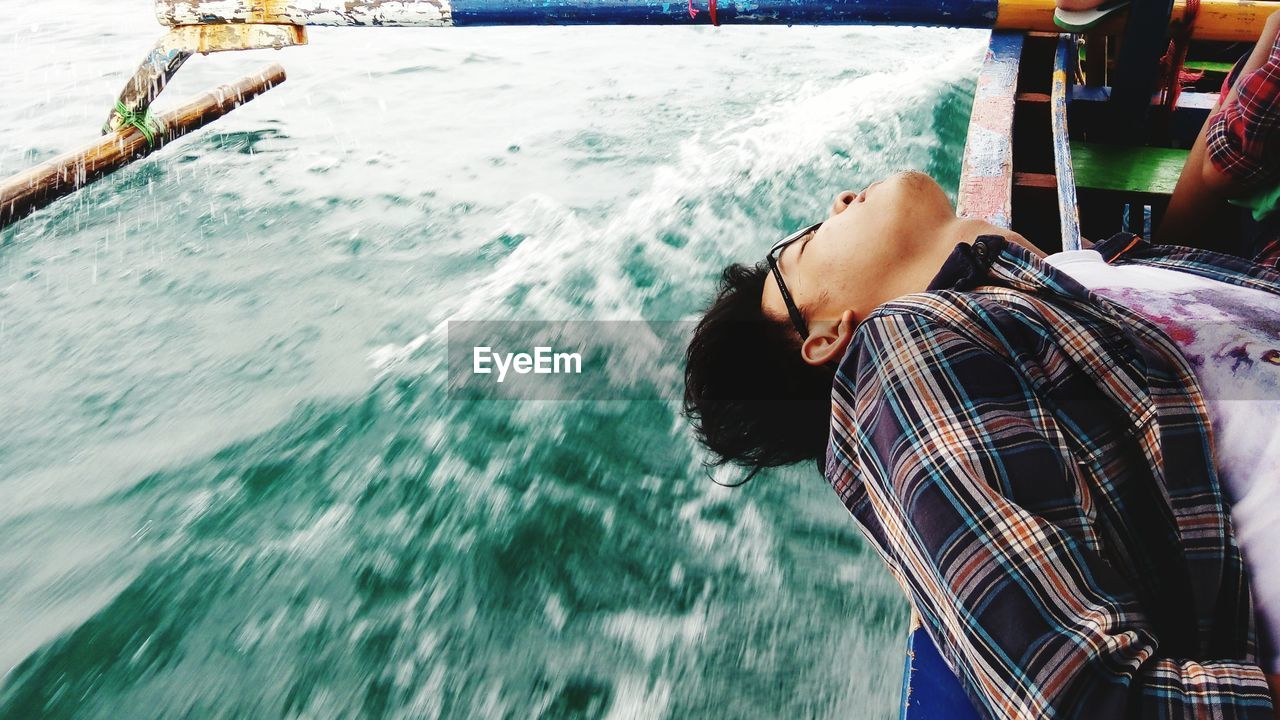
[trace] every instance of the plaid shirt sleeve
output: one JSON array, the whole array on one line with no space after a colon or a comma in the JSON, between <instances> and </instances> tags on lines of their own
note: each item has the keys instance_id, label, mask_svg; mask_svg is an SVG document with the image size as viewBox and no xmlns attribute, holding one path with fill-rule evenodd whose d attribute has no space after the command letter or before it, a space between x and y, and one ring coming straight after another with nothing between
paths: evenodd
<instances>
[{"instance_id":1,"label":"plaid shirt sleeve","mask_svg":"<svg viewBox=\"0 0 1280 720\"><path fill-rule=\"evenodd\" d=\"M1217 170L1249 187L1265 184L1280 177L1279 155L1280 151L1280 37L1276 38L1269 58L1260 68L1239 78L1236 83L1237 97L1210 119L1206 133L1208 158Z\"/></svg>"},{"instance_id":2,"label":"plaid shirt sleeve","mask_svg":"<svg viewBox=\"0 0 1280 720\"><path fill-rule=\"evenodd\" d=\"M1070 495L1080 477L1060 431L1032 394L1031 379L1016 372L1008 361L956 330L905 311L870 317L859 330L857 344L838 371L833 393L833 424L827 476L913 600L933 638L983 714L995 718L1271 718L1269 692L1261 668L1243 661L1161 656L1160 644L1127 582L1071 531L1007 499L1014 478L1036 478L1035 486Z\"/></svg>"}]
</instances>

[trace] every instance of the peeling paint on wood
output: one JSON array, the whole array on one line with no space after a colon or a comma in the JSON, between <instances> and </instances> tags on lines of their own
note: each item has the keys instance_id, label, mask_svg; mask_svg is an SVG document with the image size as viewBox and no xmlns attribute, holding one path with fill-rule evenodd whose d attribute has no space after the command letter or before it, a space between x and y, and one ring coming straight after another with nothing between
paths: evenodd
<instances>
[{"instance_id":1,"label":"peeling paint on wood","mask_svg":"<svg viewBox=\"0 0 1280 720\"><path fill-rule=\"evenodd\" d=\"M179 25L231 23L270 23L324 26L446 26L453 25L449 0L157 0L157 17L163 25Z\"/></svg>"},{"instance_id":2,"label":"peeling paint on wood","mask_svg":"<svg viewBox=\"0 0 1280 720\"><path fill-rule=\"evenodd\" d=\"M193 54L254 49L278 49L307 43L306 27L291 25L243 24L219 25L188 25L171 28L156 44L130 79L118 98L118 103L131 112L141 114L145 113L173 76ZM117 108L112 108L103 129L107 133L122 129L124 122Z\"/></svg>"},{"instance_id":3,"label":"peeling paint on wood","mask_svg":"<svg viewBox=\"0 0 1280 720\"><path fill-rule=\"evenodd\" d=\"M1053 69L1050 109L1062 248L1065 251L1079 250L1081 246L1081 236L1079 214L1067 119L1068 94L1070 85L1068 74L1072 67L1071 60L1075 53L1076 46L1073 36L1062 33L1059 37Z\"/></svg>"},{"instance_id":4,"label":"peeling paint on wood","mask_svg":"<svg viewBox=\"0 0 1280 720\"><path fill-rule=\"evenodd\" d=\"M839 25L856 24L936 25L983 28L991 27L996 18L997 0L760 0L716 3L718 24L810 25L831 24ZM691 17L688 3L651 0L551 0L544 2L524 2L508 0L454 0L453 12L456 25L541 24L711 24L708 0L693 0L692 6L697 12Z\"/></svg>"},{"instance_id":5,"label":"peeling paint on wood","mask_svg":"<svg viewBox=\"0 0 1280 720\"><path fill-rule=\"evenodd\" d=\"M904 720L978 720L979 716L954 673L950 669L939 650L923 627L915 627L910 631L907 653L906 682L902 692L899 719Z\"/></svg>"},{"instance_id":6,"label":"peeling paint on wood","mask_svg":"<svg viewBox=\"0 0 1280 720\"><path fill-rule=\"evenodd\" d=\"M305 27L288 24L225 24L212 25L178 26L170 31L173 36L171 42L190 52L205 54L216 52L255 49L275 49L308 44Z\"/></svg>"},{"instance_id":7,"label":"peeling paint on wood","mask_svg":"<svg viewBox=\"0 0 1280 720\"><path fill-rule=\"evenodd\" d=\"M710 24L710 12L689 13L689 3L655 0L424 0L157 0L157 17L166 25L262 22L338 26L433 26L628 24ZM871 24L936 25L982 28L992 27L997 15L997 0L733 0L716 3L719 24ZM693 0L694 10L709 10L709 0Z\"/></svg>"},{"instance_id":8,"label":"peeling paint on wood","mask_svg":"<svg viewBox=\"0 0 1280 720\"><path fill-rule=\"evenodd\" d=\"M693 0L691 15L689 2L664 0L156 0L157 16L165 25L247 23L281 23L305 25L359 26L579 25L584 24L682 25L710 23L709 0ZM925 25L1058 32L1053 22L1054 0L722 0L716 5L719 24ZM1192 33L1196 39L1255 41L1274 5L1252 0L1200 0L1200 10ZM1182 17L1186 0L1175 0L1174 19Z\"/></svg>"},{"instance_id":9,"label":"peeling paint on wood","mask_svg":"<svg viewBox=\"0 0 1280 720\"><path fill-rule=\"evenodd\" d=\"M980 219L1000 227L1010 228L1013 178L1013 159L1012 136L1016 86L1023 43L1023 34L997 31L992 33L987 53L978 80L966 143L957 202L957 214L962 217Z\"/></svg>"}]
</instances>

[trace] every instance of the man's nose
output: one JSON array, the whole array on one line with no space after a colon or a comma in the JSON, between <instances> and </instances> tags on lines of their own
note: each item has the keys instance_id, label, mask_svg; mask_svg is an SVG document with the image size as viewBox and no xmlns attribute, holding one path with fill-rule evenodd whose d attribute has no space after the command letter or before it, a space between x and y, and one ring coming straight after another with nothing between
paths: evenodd
<instances>
[{"instance_id":1,"label":"man's nose","mask_svg":"<svg viewBox=\"0 0 1280 720\"><path fill-rule=\"evenodd\" d=\"M832 211L833 215L838 214L844 210L855 201L857 197L857 193L846 190L837 194L833 202Z\"/></svg>"}]
</instances>

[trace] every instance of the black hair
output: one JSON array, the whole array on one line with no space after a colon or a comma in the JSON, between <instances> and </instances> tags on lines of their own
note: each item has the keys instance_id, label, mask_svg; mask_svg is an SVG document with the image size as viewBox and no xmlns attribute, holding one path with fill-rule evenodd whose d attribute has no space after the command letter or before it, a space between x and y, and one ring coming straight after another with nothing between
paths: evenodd
<instances>
[{"instance_id":1,"label":"black hair","mask_svg":"<svg viewBox=\"0 0 1280 720\"><path fill-rule=\"evenodd\" d=\"M717 456L716 464L735 463L756 470L824 458L829 434L833 369L808 365L800 356L798 334L789 322L768 317L762 310L762 292L770 276L768 265L762 263L752 266L733 264L724 269L717 295L696 328L686 352L684 413L693 423L698 440Z\"/></svg>"}]
</instances>

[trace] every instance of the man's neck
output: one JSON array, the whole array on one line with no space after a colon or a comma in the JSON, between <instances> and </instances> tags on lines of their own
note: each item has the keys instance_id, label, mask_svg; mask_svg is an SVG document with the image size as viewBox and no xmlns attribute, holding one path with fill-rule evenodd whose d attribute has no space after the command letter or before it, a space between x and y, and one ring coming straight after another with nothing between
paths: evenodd
<instances>
[{"instance_id":1,"label":"man's neck","mask_svg":"<svg viewBox=\"0 0 1280 720\"><path fill-rule=\"evenodd\" d=\"M958 244L971 244L980 235L998 235L1011 242L1026 248L1038 257L1045 257L1044 253L1019 234L1010 230L999 228L983 221L963 218L955 218L942 227L941 232L923 246L903 254L905 262L891 272L894 282L882 302L908 294L923 291L928 287Z\"/></svg>"},{"instance_id":2,"label":"man's neck","mask_svg":"<svg viewBox=\"0 0 1280 720\"><path fill-rule=\"evenodd\" d=\"M1037 257L1044 258L1046 254L1023 236L1011 230L1000 228L984 221L975 219L957 218L948 230L949 240L946 244L948 251L959 243L972 243L979 235L997 235L1026 249Z\"/></svg>"}]
</instances>

